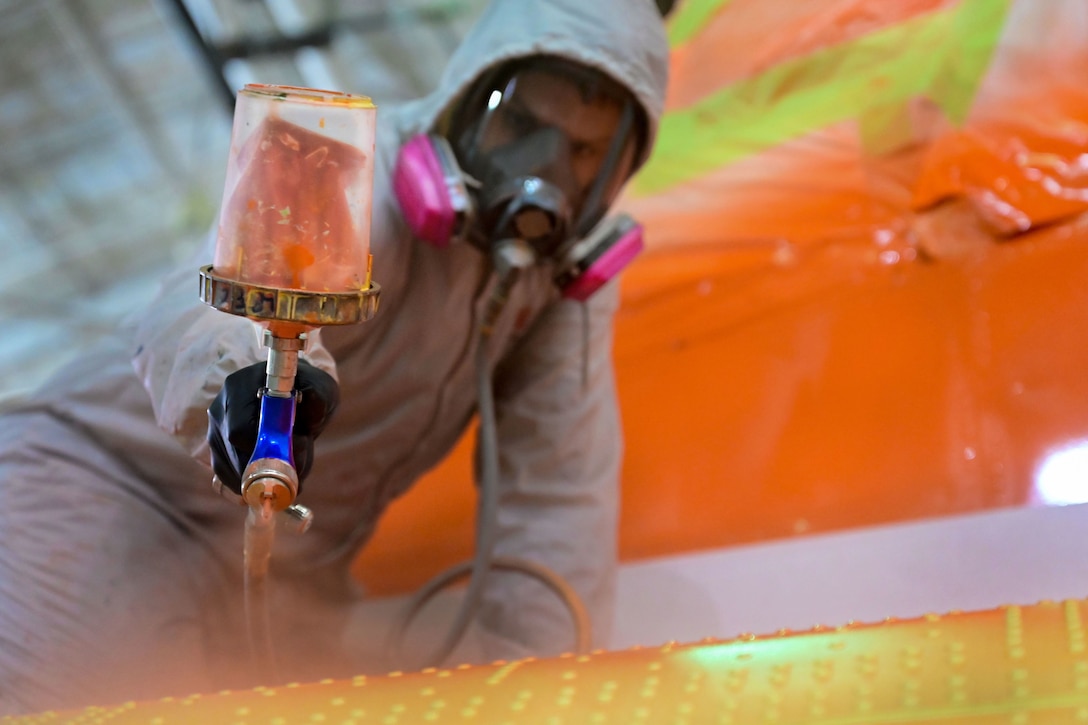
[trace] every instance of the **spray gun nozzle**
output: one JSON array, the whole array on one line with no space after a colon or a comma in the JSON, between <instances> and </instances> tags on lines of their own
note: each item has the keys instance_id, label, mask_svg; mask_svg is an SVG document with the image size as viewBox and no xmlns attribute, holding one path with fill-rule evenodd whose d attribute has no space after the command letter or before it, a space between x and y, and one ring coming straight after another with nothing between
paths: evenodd
<instances>
[{"instance_id":1,"label":"spray gun nozzle","mask_svg":"<svg viewBox=\"0 0 1088 725\"><path fill-rule=\"evenodd\" d=\"M294 467L286 461L279 458L262 458L253 461L246 467L241 486L243 500L251 507L262 510L267 504L275 512L285 510L293 503L298 491L298 478Z\"/></svg>"},{"instance_id":2,"label":"spray gun nozzle","mask_svg":"<svg viewBox=\"0 0 1088 725\"><path fill-rule=\"evenodd\" d=\"M259 514L262 521L266 523L271 522L274 513L273 504L274 499L272 495L266 492L265 493L262 498L261 509Z\"/></svg>"}]
</instances>

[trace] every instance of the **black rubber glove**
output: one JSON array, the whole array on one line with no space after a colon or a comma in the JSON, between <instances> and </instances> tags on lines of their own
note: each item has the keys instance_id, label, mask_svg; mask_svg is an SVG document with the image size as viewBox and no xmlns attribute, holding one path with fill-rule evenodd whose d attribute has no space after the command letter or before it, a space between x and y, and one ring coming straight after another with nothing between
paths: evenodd
<instances>
[{"instance_id":1,"label":"black rubber glove","mask_svg":"<svg viewBox=\"0 0 1088 725\"><path fill-rule=\"evenodd\" d=\"M213 471L224 485L240 495L242 473L253 453L256 443L260 410L259 392L266 384L266 364L262 362L246 367L228 375L221 390L208 408L209 421L207 439L210 446ZM297 405L292 441L292 450L301 493L303 481L312 468L314 441L326 427L339 402L339 386L329 374L300 359L295 380L295 389L300 395Z\"/></svg>"}]
</instances>

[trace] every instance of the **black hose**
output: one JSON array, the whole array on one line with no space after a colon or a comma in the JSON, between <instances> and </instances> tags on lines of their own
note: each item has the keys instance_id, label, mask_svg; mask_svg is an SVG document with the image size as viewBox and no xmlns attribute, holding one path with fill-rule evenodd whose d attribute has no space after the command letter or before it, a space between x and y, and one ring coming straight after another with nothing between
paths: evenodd
<instances>
[{"instance_id":1,"label":"black hose","mask_svg":"<svg viewBox=\"0 0 1088 725\"><path fill-rule=\"evenodd\" d=\"M478 339L475 360L479 402L479 439L482 463L475 553L469 567L471 574L467 591L454 621L441 645L426 660L427 665L436 666L447 658L463 637L482 597L485 577L491 568L497 527L498 471L497 438L492 389L487 360L486 350L489 337L489 325L485 325ZM434 588L429 583L417 597L420 601L409 609L399 626L394 628L392 641L396 647L411 621L431 595L426 593Z\"/></svg>"},{"instance_id":2,"label":"black hose","mask_svg":"<svg viewBox=\"0 0 1088 725\"><path fill-rule=\"evenodd\" d=\"M546 567L521 559L494 556L497 522L499 472L497 434L492 384L487 357L487 344L495 322L517 277L516 270L511 268L510 273L500 275L480 328L475 355L475 369L478 393L479 435L482 468L481 473L475 553L473 559L450 568L430 580L413 598L387 640L387 655L391 663L399 659L401 642L410 624L430 599L451 584L469 575L469 585L455 619L440 647L427 658L425 666L438 666L445 661L461 641L480 603L487 574L494 568L521 572L535 577L557 593L571 612L575 627L578 652L588 651L591 639L589 619L584 606L577 594L560 576Z\"/></svg>"}]
</instances>

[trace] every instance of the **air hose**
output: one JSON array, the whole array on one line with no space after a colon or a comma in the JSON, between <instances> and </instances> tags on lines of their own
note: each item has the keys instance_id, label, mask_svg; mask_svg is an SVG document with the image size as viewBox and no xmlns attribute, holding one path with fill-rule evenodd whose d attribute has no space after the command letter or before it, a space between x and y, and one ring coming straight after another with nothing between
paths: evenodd
<instances>
[{"instance_id":1,"label":"air hose","mask_svg":"<svg viewBox=\"0 0 1088 725\"><path fill-rule=\"evenodd\" d=\"M521 270L531 263L531 257L521 255L514 239L509 247L498 249L496 257L505 254L505 264L497 264L499 276L478 334L474 361L478 394L479 440L481 468L474 558L439 573L416 592L392 629L386 647L388 662L401 660L401 645L408 628L427 603L445 588L467 577L470 583L442 644L428 656L424 666L438 666L448 658L463 638L482 598L486 576L494 569L523 573L545 584L561 599L571 615L575 630L576 652L587 653L591 646L591 627L586 608L572 587L557 574L545 566L519 558L494 556L497 529L499 464L497 434L492 385L487 356L487 345L495 323Z\"/></svg>"}]
</instances>

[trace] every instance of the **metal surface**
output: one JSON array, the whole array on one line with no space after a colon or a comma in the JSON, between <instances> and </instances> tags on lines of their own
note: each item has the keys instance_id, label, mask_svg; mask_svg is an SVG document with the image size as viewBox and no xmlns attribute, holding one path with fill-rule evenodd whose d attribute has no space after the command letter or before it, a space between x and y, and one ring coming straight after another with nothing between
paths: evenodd
<instances>
[{"instance_id":1,"label":"metal surface","mask_svg":"<svg viewBox=\"0 0 1088 725\"><path fill-rule=\"evenodd\" d=\"M269 349L266 366L267 389L273 394L292 395L298 364L298 353L305 348L306 336L302 335L298 337L277 337L269 330L264 330L263 343Z\"/></svg>"},{"instance_id":2,"label":"metal surface","mask_svg":"<svg viewBox=\"0 0 1088 725\"><path fill-rule=\"evenodd\" d=\"M309 326L345 325L358 323L371 319L377 310L381 287L372 281L368 289L352 292L335 293L329 292L318 293L305 291L245 284L218 276L213 271L210 264L200 269L200 300L220 311L257 320L286 322Z\"/></svg>"},{"instance_id":3,"label":"metal surface","mask_svg":"<svg viewBox=\"0 0 1088 725\"><path fill-rule=\"evenodd\" d=\"M991 724L1080 723L1088 716L1088 640L1085 629L1088 604L1080 599L968 612L773 635L639 649L419 672L176 698L43 715L26 723L106 721L113 723L268 722L381 722L390 724L438 722L525 723L782 723L840 725L914 722Z\"/></svg>"},{"instance_id":4,"label":"metal surface","mask_svg":"<svg viewBox=\"0 0 1088 725\"><path fill-rule=\"evenodd\" d=\"M289 506L283 510L280 520L285 528L295 534L301 534L307 532L312 525L314 518L313 512L307 507L297 503Z\"/></svg>"},{"instance_id":5,"label":"metal surface","mask_svg":"<svg viewBox=\"0 0 1088 725\"><path fill-rule=\"evenodd\" d=\"M261 508L270 498L273 511L282 511L290 507L297 495L299 484L296 471L288 462L277 458L263 458L252 461L247 465L241 485L242 497L246 504L253 508Z\"/></svg>"}]
</instances>

